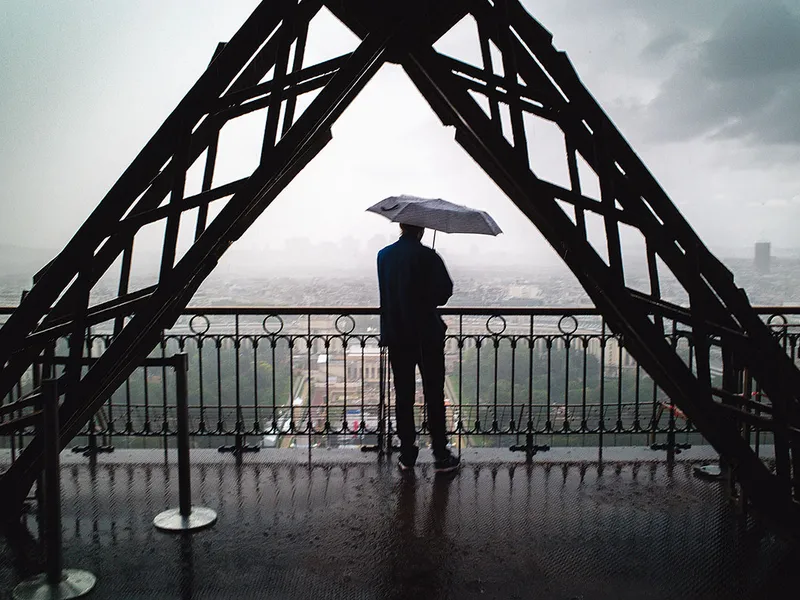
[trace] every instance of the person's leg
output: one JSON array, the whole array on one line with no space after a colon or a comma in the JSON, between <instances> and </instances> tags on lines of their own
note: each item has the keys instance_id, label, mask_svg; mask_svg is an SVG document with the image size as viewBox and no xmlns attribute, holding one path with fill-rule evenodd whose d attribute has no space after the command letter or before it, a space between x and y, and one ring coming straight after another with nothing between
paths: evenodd
<instances>
[{"instance_id":1,"label":"person's leg","mask_svg":"<svg viewBox=\"0 0 800 600\"><path fill-rule=\"evenodd\" d=\"M401 453L409 456L417 450L412 450L415 443L416 435L413 411L414 407L415 385L415 371L417 360L417 353L415 349L397 346L390 346L388 353L393 375L395 394L395 407L396 427L401 446Z\"/></svg>"},{"instance_id":2,"label":"person's leg","mask_svg":"<svg viewBox=\"0 0 800 600\"><path fill-rule=\"evenodd\" d=\"M422 377L424 397L427 408L427 422L431 437L434 457L439 459L450 455L446 447L447 443L444 398L444 378L445 374L444 355L444 341L434 341L421 344L421 350L420 369Z\"/></svg>"}]
</instances>

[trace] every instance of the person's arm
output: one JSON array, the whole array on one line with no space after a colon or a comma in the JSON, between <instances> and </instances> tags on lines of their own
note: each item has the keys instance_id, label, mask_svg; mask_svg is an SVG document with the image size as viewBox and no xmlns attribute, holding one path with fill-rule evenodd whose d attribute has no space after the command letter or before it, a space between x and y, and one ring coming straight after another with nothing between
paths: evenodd
<instances>
[{"instance_id":1,"label":"person's arm","mask_svg":"<svg viewBox=\"0 0 800 600\"><path fill-rule=\"evenodd\" d=\"M432 252L430 283L429 289L431 294L431 298L435 306L441 306L445 304L453 294L453 283L441 257L436 252Z\"/></svg>"}]
</instances>

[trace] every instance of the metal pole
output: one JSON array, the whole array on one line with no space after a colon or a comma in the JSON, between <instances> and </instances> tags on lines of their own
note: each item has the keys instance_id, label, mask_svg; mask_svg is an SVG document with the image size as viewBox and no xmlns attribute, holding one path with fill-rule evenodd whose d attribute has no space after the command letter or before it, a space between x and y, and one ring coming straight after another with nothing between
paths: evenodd
<instances>
[{"instance_id":1,"label":"metal pole","mask_svg":"<svg viewBox=\"0 0 800 600\"><path fill-rule=\"evenodd\" d=\"M75 569L63 569L60 491L60 456L59 407L58 379L46 378L41 383L42 401L41 428L44 446L43 492L44 511L43 536L45 548L46 571L22 582L14 588L12 595L15 600L26 600L44 598L63 600L80 597L89 593L95 585L96 579L92 573Z\"/></svg>"},{"instance_id":2,"label":"metal pole","mask_svg":"<svg viewBox=\"0 0 800 600\"><path fill-rule=\"evenodd\" d=\"M48 379L42 382L43 404L44 471L44 534L47 582L51 585L56 585L60 582L62 567L61 544L62 540L60 502L60 472L59 456L60 452L58 412L58 399L57 380Z\"/></svg>"},{"instance_id":3,"label":"metal pole","mask_svg":"<svg viewBox=\"0 0 800 600\"><path fill-rule=\"evenodd\" d=\"M188 354L180 353L172 357L171 362L176 375L178 458L179 508L166 510L158 514L154 519L155 528L166 531L194 531L213 525L218 517L215 511L208 508L192 506L191 501L191 479L190 475L188 389L187 381L188 363Z\"/></svg>"},{"instance_id":4,"label":"metal pole","mask_svg":"<svg viewBox=\"0 0 800 600\"><path fill-rule=\"evenodd\" d=\"M177 407L178 462L179 498L179 507L181 516L188 518L191 512L191 485L189 451L189 425L187 377L188 365L188 356L185 352L174 356L175 363Z\"/></svg>"}]
</instances>

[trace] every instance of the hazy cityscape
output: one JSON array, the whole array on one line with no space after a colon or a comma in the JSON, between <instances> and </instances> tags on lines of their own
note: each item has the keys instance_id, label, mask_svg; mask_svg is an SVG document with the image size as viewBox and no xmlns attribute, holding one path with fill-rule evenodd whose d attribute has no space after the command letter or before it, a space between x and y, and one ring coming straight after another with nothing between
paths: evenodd
<instances>
[{"instance_id":1,"label":"hazy cityscape","mask_svg":"<svg viewBox=\"0 0 800 600\"><path fill-rule=\"evenodd\" d=\"M389 237L375 236L360 244L352 238L339 243L314 244L306 239L298 239L287 247L258 255L230 253L198 290L190 304L197 307L210 306L378 306L378 292L374 263L376 251L393 240ZM441 251L456 286L448 306L485 307L527 306L586 307L592 303L572 273L562 264L537 257L534 264L526 264L520 256L480 253L476 244L469 253ZM754 248L737 248L734 257L721 259L735 275L737 285L745 289L752 304L764 306L800 306L800 250L770 250L756 263ZM30 288L32 276L55 255L56 251L0 245L0 305L8 307L17 305L22 291ZM155 284L158 254L154 254L133 270L132 288ZM634 264L626 269L626 284L647 293L649 284L645 268ZM680 286L666 273L662 273L661 282L664 297L680 304L687 303ZM106 277L93 289L93 303L108 300L116 295L116 281Z\"/></svg>"},{"instance_id":2,"label":"hazy cityscape","mask_svg":"<svg viewBox=\"0 0 800 600\"><path fill-rule=\"evenodd\" d=\"M587 358L581 359L577 349L569 369L562 363L569 352L562 340L554 340L552 356L538 345L531 359L535 373L553 373L553 383L542 389L543 377L527 378L525 349L514 358L507 339L500 345L499 372L494 375L491 345L476 350L473 332L486 332L486 317L466 317L463 357L452 339L446 347L448 426L454 428L459 418L468 423L501 421L506 426L514 420L511 388L519 399L533 392L534 427L542 427L552 409L561 422L599 419L597 404L604 392L597 386L604 381L606 398L615 398L619 389L619 406L609 406L605 416L629 427L639 418L656 418L655 408L668 401L660 392L656 395L647 375L638 371L635 363L611 338L603 348L595 338L589 345ZM268 420L283 433L291 422L311 419L319 432L331 415L357 429L362 421L372 430L376 422L378 373L373 339L363 357L357 352L347 358L339 338L327 349L319 336L306 351L302 336L307 326L305 318L286 317L283 338L272 356L247 342L238 350L226 339L217 369L204 371L202 383L191 368L192 420L201 430L207 417L196 405L200 386L210 395L216 389L219 414L216 426L221 434L237 423L259 421L252 408L239 413L229 397L232 389L260 390ZM193 297L189 307L377 307L379 301L374 262L375 252L392 239L376 236L361 245L351 238L339 244L314 244L305 239L294 242L297 251L278 250L269 256L228 255ZM572 273L564 265L548 264L525 265L513 256L443 252L455 285L454 294L447 306L479 308L536 307L592 307L591 301ZM763 243L749 249L741 248L735 258L722 259L756 306L800 306L800 259L785 250L779 254ZM50 260L46 251L7 247L3 253L0 277L0 306L15 307L23 290L29 288L32 275ZM648 276L642 265L633 264L626 272L626 284L633 288L648 292ZM155 261L140 267L132 279L133 290L156 283ZM660 280L664 298L685 305L682 288L664 272ZM114 298L117 283L105 277L93 289L93 304ZM145 431L150 427L147 412L128 408L127 426ZM233 331L231 317L214 317L211 333L228 335ZM330 315L315 317L307 324L316 333L333 331ZM356 333L377 334L377 322L370 317L359 319ZM526 334L528 322L511 316L506 333ZM294 436L265 435L263 444L299 444ZM558 334L555 321L546 316L537 327L538 334ZM242 333L260 330L262 317L242 319ZM492 387L495 376L500 387L501 405L489 403L480 408L479 397L493 398L498 391ZM162 383L160 377L149 375L145 386L158 398ZM118 416L126 410L121 388L110 402ZM363 441L363 434L349 434L330 443L349 445ZM125 394L141 393L145 381L134 375ZM173 336L188 332L188 316L167 334ZM583 318L580 332L596 331L597 320ZM293 359L286 344L294 335L300 349ZM463 442L470 445L490 443L483 436L470 436ZM188 345L191 364L198 362L200 349ZM238 355L243 370L235 376L233 357ZM644 443L625 434L617 443ZM588 360L589 372L581 374L582 360ZM448 317L453 332L458 333L457 322ZM517 375L507 372L513 362L517 365ZM556 387L569 380L569 389ZM719 366L712 360L715 377ZM483 363L474 363L480 353ZM498 437L492 443L506 443Z\"/></svg>"}]
</instances>

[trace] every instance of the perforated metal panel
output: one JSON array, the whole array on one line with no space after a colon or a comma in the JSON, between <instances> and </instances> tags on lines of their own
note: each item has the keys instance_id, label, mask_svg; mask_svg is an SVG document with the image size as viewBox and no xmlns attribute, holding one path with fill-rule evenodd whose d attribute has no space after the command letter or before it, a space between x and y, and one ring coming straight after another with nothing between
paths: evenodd
<instances>
[{"instance_id":1,"label":"perforated metal panel","mask_svg":"<svg viewBox=\"0 0 800 600\"><path fill-rule=\"evenodd\" d=\"M241 466L214 452L195 451L192 472L195 502L218 510L219 522L207 531L183 537L157 532L152 525L153 515L178 503L176 465L165 465L162 452L131 451L103 457L95 468L74 458L62 470L65 566L90 570L99 577L94 598L506 598L581 599L763 598L772 590L785 590L772 597L784 597L799 582L795 570L800 551L750 522L739 522L723 497L720 484L694 478L691 463L678 463L672 470L664 463L577 464L472 462L453 478L435 478L430 463L419 464L415 478L402 477L393 463L380 462L373 456L337 461L338 455L304 465L305 452L275 451L247 457ZM25 574L5 546L0 547L0 584L5 592Z\"/></svg>"}]
</instances>

